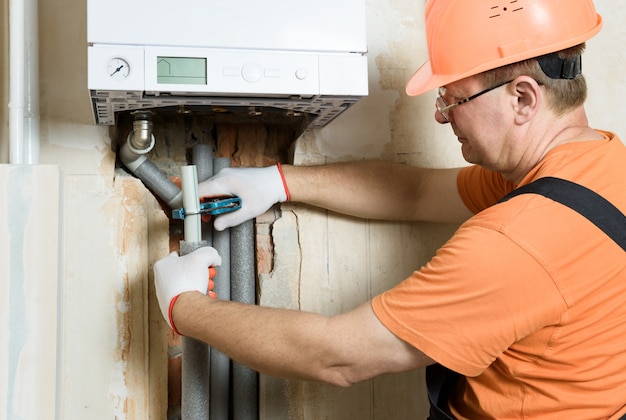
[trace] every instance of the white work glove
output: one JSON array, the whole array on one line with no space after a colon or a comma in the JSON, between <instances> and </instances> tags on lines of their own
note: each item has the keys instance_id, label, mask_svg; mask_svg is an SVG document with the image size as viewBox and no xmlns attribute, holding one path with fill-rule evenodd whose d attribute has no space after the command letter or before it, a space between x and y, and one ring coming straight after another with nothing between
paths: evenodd
<instances>
[{"instance_id":1,"label":"white work glove","mask_svg":"<svg viewBox=\"0 0 626 420\"><path fill-rule=\"evenodd\" d=\"M173 323L172 316L172 311L175 301L181 293L189 291L197 291L215 297L211 287L212 279L215 275L215 267L221 265L221 258L213 247L202 247L189 254L180 257L178 252L172 252L166 257L156 262L154 266L154 273L157 299L163 316L173 330L180 335Z\"/></svg>"},{"instance_id":2,"label":"white work glove","mask_svg":"<svg viewBox=\"0 0 626 420\"><path fill-rule=\"evenodd\" d=\"M219 231L240 224L245 221L256 217L264 213L275 203L289 201L289 193L280 164L262 168L226 168L219 171L215 176L198 184L198 194L201 198L227 196L238 196L242 201L242 205L239 210L217 216L214 222L214 228Z\"/></svg>"}]
</instances>

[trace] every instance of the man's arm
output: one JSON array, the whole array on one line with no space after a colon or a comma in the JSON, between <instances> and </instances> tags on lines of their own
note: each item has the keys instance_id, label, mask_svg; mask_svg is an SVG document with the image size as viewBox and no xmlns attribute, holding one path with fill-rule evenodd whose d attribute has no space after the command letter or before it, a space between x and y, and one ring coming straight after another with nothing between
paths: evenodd
<instances>
[{"instance_id":1,"label":"man's arm","mask_svg":"<svg viewBox=\"0 0 626 420\"><path fill-rule=\"evenodd\" d=\"M460 169L430 169L386 162L367 161L314 166L300 166L276 165L264 168L226 168L210 179L199 184L198 192L201 197L211 197L227 195L239 196L242 200L242 208L238 211L217 216L213 226L218 230L233 226L264 213L275 203L289 200L309 204L341 213L369 219L461 223L473 215L460 199L457 187L457 176Z\"/></svg>"},{"instance_id":2,"label":"man's arm","mask_svg":"<svg viewBox=\"0 0 626 420\"><path fill-rule=\"evenodd\" d=\"M213 299L198 292L185 292L179 296L173 309L173 321L181 333L203 341L220 350L236 361L263 373L283 378L320 381L340 386L347 386L386 373L407 371L434 363L431 359L395 336L377 319L368 301L349 313L329 317L312 313L263 307Z\"/></svg>"},{"instance_id":3,"label":"man's arm","mask_svg":"<svg viewBox=\"0 0 626 420\"><path fill-rule=\"evenodd\" d=\"M461 200L457 187L457 178L460 168L446 169L431 169L386 162L365 161L317 166L291 166L283 165L283 173L293 201L305 203L346 214L370 219L419 221L453 223L462 223L473 215Z\"/></svg>"}]
</instances>

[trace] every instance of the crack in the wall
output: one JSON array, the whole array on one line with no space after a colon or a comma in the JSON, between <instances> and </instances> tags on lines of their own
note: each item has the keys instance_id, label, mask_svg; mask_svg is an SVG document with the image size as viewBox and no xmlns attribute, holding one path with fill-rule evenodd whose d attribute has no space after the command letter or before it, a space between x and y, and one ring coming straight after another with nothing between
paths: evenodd
<instances>
[{"instance_id":1,"label":"crack in the wall","mask_svg":"<svg viewBox=\"0 0 626 420\"><path fill-rule=\"evenodd\" d=\"M278 206L271 211L257 218L257 260L259 277L275 278L286 275L291 277L282 279L283 284L294 285L290 294L289 306L294 309L302 310L302 272L303 268L302 255L302 246L300 235L300 221L297 212L290 209L286 210ZM276 225L279 221L283 223L288 223L289 227L287 231L277 230L284 229L285 225ZM276 238L284 238L286 241L276 246ZM293 223L286 221L286 217L293 218ZM293 267L291 271L285 272L285 267ZM298 252L296 257L291 253L294 251ZM291 275L296 276L295 280ZM284 247L286 243L288 248Z\"/></svg>"},{"instance_id":2,"label":"crack in the wall","mask_svg":"<svg viewBox=\"0 0 626 420\"><path fill-rule=\"evenodd\" d=\"M325 261L326 271L326 276L327 282L331 281L330 278L330 266L331 256L330 254L332 247L331 248L330 237L332 235L327 235L326 238L326 257ZM327 210L325 213L325 224L326 232L330 232L329 219L329 213Z\"/></svg>"},{"instance_id":3,"label":"crack in the wall","mask_svg":"<svg viewBox=\"0 0 626 420\"><path fill-rule=\"evenodd\" d=\"M300 256L298 263L298 268L297 291L297 304L298 310L302 310L302 303L301 305L302 298L301 294L302 288L302 268L303 264L302 251L302 244L300 238L300 223L298 215L296 211L291 211L294 217L295 221L295 228L296 238L298 246L298 252Z\"/></svg>"}]
</instances>

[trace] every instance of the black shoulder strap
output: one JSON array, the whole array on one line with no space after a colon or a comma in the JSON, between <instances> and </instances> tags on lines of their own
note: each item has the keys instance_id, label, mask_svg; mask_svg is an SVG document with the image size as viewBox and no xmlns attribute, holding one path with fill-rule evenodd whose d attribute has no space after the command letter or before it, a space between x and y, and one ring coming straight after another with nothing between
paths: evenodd
<instances>
[{"instance_id":1,"label":"black shoulder strap","mask_svg":"<svg viewBox=\"0 0 626 420\"><path fill-rule=\"evenodd\" d=\"M569 207L576 211L588 219L604 232L622 248L626 251L626 216L612 204L600 195L585 187L567 180L551 177L545 177L536 180L511 192L498 202L504 202L520 194L531 193L539 194Z\"/></svg>"}]
</instances>

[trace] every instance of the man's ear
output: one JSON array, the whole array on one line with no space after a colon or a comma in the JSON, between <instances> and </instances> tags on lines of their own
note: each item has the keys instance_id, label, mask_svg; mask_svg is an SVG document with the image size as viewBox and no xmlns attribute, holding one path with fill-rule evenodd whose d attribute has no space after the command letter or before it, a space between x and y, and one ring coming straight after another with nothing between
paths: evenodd
<instances>
[{"instance_id":1,"label":"man's ear","mask_svg":"<svg viewBox=\"0 0 626 420\"><path fill-rule=\"evenodd\" d=\"M526 76L519 76L511 83L511 87L517 99L513 104L513 107L516 114L515 121L518 124L524 124L531 120L537 113L539 109L539 104L543 97L543 93L540 86L533 78Z\"/></svg>"}]
</instances>

